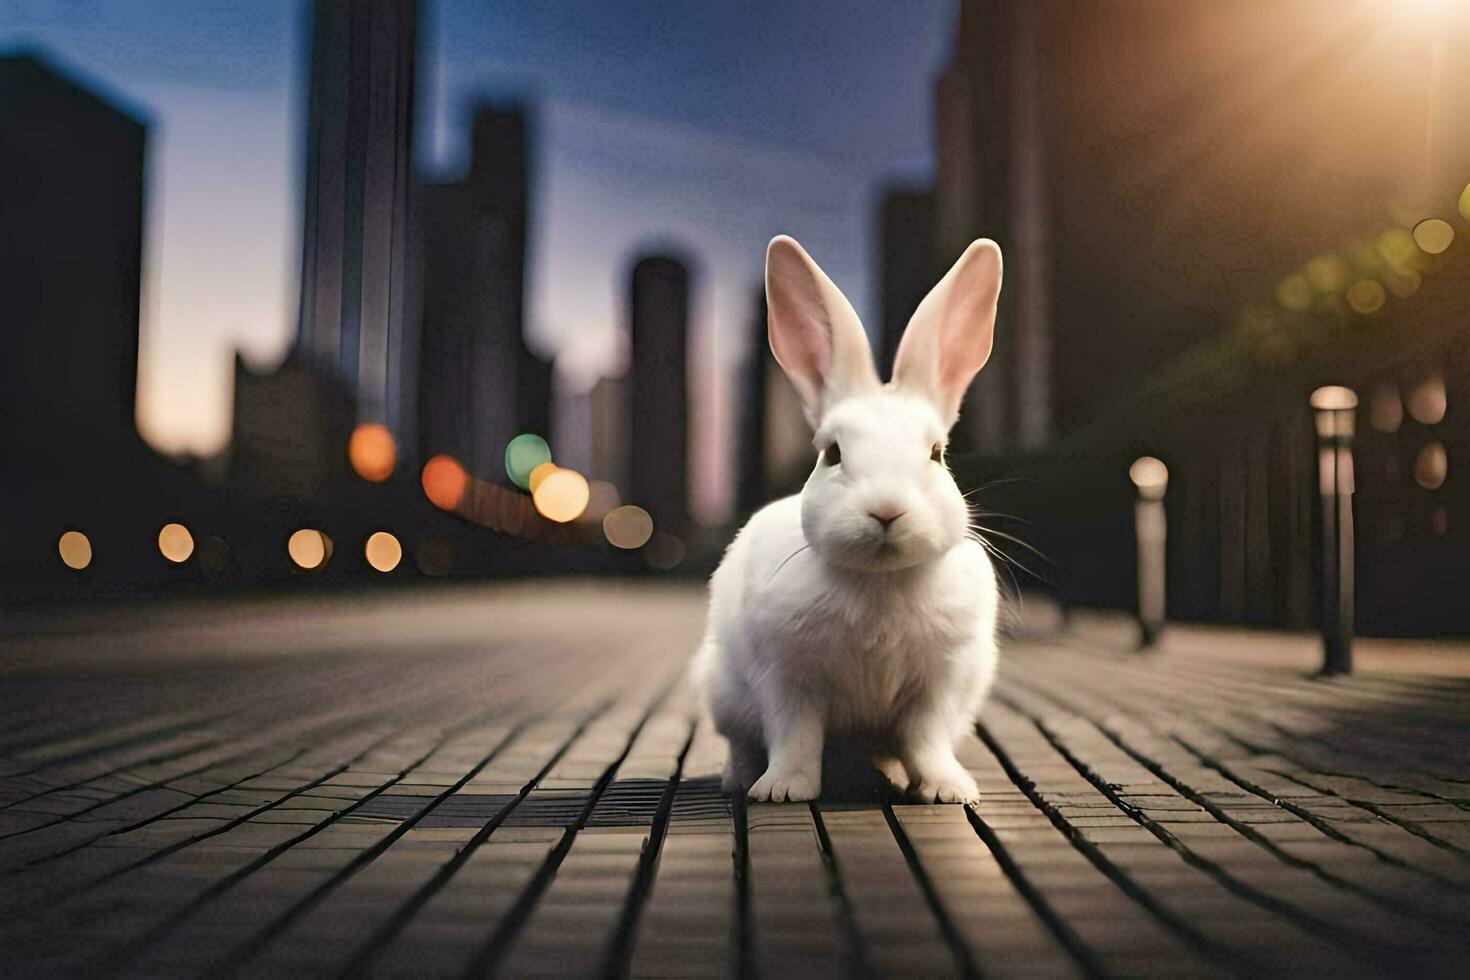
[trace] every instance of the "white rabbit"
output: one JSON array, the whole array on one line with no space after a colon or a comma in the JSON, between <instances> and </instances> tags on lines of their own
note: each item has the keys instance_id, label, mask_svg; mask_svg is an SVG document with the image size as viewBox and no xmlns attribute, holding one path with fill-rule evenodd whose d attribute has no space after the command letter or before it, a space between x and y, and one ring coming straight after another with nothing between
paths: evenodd
<instances>
[{"instance_id":1,"label":"white rabbit","mask_svg":"<svg viewBox=\"0 0 1470 980\"><path fill-rule=\"evenodd\" d=\"M896 784L912 786L924 800L973 801L977 784L953 754L956 740L969 729L991 685L996 665L997 580L983 545L968 536L968 507L943 459L944 446L969 383L990 356L1001 277L1000 249L988 239L974 242L917 308L900 343L891 382L880 384L860 321L845 297L794 239L780 235L767 246L766 275L771 349L801 397L815 436L818 460L800 495L779 500L758 511L736 537L710 582L709 624L694 666L717 729L730 743L723 788L759 800L809 800L820 795L822 748L829 736L856 739L871 747L875 762Z\"/></svg>"}]
</instances>

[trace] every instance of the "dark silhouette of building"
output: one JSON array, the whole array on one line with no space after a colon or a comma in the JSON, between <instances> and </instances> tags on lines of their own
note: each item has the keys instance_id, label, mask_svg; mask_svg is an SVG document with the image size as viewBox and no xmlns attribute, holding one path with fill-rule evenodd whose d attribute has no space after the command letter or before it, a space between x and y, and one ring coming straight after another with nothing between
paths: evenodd
<instances>
[{"instance_id":1,"label":"dark silhouette of building","mask_svg":"<svg viewBox=\"0 0 1470 980\"><path fill-rule=\"evenodd\" d=\"M237 356L235 362L233 417L233 444L229 468L229 482L235 489L268 497L309 498L347 476L347 445L353 426L353 402L341 379L306 362L299 352L293 352L276 370L265 372L253 371Z\"/></svg>"},{"instance_id":2,"label":"dark silhouette of building","mask_svg":"<svg viewBox=\"0 0 1470 980\"><path fill-rule=\"evenodd\" d=\"M1321 32L1319 7L1288 3L1227 11L1195 3L1143 8L976 1L961 5L954 56L937 89L936 257L943 266L976 236L995 237L1006 251L1005 287L994 355L973 391L963 436L990 458L957 461L973 484L1010 468L1030 480L980 493L981 506L1031 517L1057 567L1051 576L1071 601L1129 605L1134 577L1129 462L1147 452L1169 463L1169 615L1303 627L1312 619L1319 495L1308 393L1324 382L1346 383L1359 391L1357 490L1359 626L1384 633L1470 629L1449 584L1470 537L1470 500L1452 462L1463 449L1465 416L1446 411L1470 386L1464 324L1470 321L1470 229L1456 205L1470 170L1470 67L1441 55L1470 40L1470 11L1443 9L1434 28L1385 8ZM1429 217L1448 221L1456 236L1441 252L1415 246L1410 230ZM1442 409L1408 412L1415 399Z\"/></svg>"},{"instance_id":3,"label":"dark silhouette of building","mask_svg":"<svg viewBox=\"0 0 1470 980\"><path fill-rule=\"evenodd\" d=\"M752 310L748 330L748 348L741 374L741 383L737 392L738 406L738 428L735 481L736 485L736 510L739 515L750 514L768 501L768 483L766 477L766 427L768 363L771 359L768 340L768 311L764 285L756 287L752 295Z\"/></svg>"},{"instance_id":4,"label":"dark silhouette of building","mask_svg":"<svg viewBox=\"0 0 1470 980\"><path fill-rule=\"evenodd\" d=\"M0 188L4 233L0 237L0 270L6 327L0 334L0 466L45 464L46 470L86 463L93 453L108 454L136 444L135 414L144 192L145 122L60 74L36 57L0 57Z\"/></svg>"},{"instance_id":5,"label":"dark silhouette of building","mask_svg":"<svg viewBox=\"0 0 1470 980\"><path fill-rule=\"evenodd\" d=\"M552 367L526 347L525 335L526 234L529 208L528 120L519 108L480 107L473 116L471 166L462 181L422 186L424 242L424 305L420 367L420 439L424 454L449 453L478 475L488 479L503 478L505 445L521 431L551 436Z\"/></svg>"},{"instance_id":6,"label":"dark silhouette of building","mask_svg":"<svg viewBox=\"0 0 1470 980\"><path fill-rule=\"evenodd\" d=\"M0 289L5 309L5 328L0 331L0 483L0 600L40 595L103 595L150 587L175 573L158 551L157 536L163 523L182 521L204 540L203 524L211 518L210 503L189 472L153 454L137 433L135 419L147 130L146 121L35 55L0 57ZM79 570L64 567L58 545L67 530L86 536L85 563Z\"/></svg>"},{"instance_id":7,"label":"dark silhouette of building","mask_svg":"<svg viewBox=\"0 0 1470 980\"><path fill-rule=\"evenodd\" d=\"M688 442L688 391L689 273L684 263L665 254L642 257L632 267L630 284L631 354L630 389L630 499L650 512L656 526L676 531L689 524Z\"/></svg>"},{"instance_id":8,"label":"dark silhouette of building","mask_svg":"<svg viewBox=\"0 0 1470 980\"><path fill-rule=\"evenodd\" d=\"M298 345L310 364L338 373L352 391L360 420L386 423L397 439L402 452L409 453L415 433L416 287L412 276L414 260L413 221L410 205L416 34L416 0L317 0L312 4L311 65L306 152L302 281Z\"/></svg>"},{"instance_id":9,"label":"dark silhouette of building","mask_svg":"<svg viewBox=\"0 0 1470 980\"><path fill-rule=\"evenodd\" d=\"M629 429L629 381L626 375L600 378L588 394L589 456L592 477L612 483L625 496L629 491L628 477L630 460Z\"/></svg>"},{"instance_id":10,"label":"dark silhouette of building","mask_svg":"<svg viewBox=\"0 0 1470 980\"><path fill-rule=\"evenodd\" d=\"M953 55L936 88L936 180L933 203L935 274L944 272L976 237L998 240L1006 256L1005 287L1001 297L995 347L989 363L972 388L953 437L957 448L993 453L1043 447L1053 435L1052 325L1045 291L1048 262L1048 135L1045 129L1038 34L1045 26L1042 17L1061 17L1055 5L1013 4L991 0L961 3Z\"/></svg>"},{"instance_id":11,"label":"dark silhouette of building","mask_svg":"<svg viewBox=\"0 0 1470 980\"><path fill-rule=\"evenodd\" d=\"M879 284L880 319L875 358L880 377L890 377L899 341L910 317L937 279L934 257L933 194L929 190L895 189L885 192L881 197L879 211L877 280Z\"/></svg>"}]
</instances>

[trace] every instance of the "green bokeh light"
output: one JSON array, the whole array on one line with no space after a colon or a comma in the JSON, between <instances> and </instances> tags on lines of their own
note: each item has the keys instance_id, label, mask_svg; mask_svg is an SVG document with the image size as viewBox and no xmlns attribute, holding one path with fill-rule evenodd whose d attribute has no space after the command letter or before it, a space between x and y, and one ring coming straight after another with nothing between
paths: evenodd
<instances>
[{"instance_id":1,"label":"green bokeh light","mask_svg":"<svg viewBox=\"0 0 1470 980\"><path fill-rule=\"evenodd\" d=\"M531 472L538 466L551 460L551 453L549 445L541 436L527 433L516 436L507 445L505 453L505 466L508 477L517 486L523 489L529 489L529 480Z\"/></svg>"}]
</instances>

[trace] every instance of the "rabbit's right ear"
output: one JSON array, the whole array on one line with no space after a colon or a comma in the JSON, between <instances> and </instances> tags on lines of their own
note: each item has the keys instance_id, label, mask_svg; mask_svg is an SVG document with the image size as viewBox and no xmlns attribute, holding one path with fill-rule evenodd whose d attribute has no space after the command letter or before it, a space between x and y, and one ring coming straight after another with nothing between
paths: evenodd
<instances>
[{"instance_id":1,"label":"rabbit's right ear","mask_svg":"<svg viewBox=\"0 0 1470 980\"><path fill-rule=\"evenodd\" d=\"M768 309L768 333L772 352L800 395L807 420L816 429L827 406L850 395L877 390L879 384L868 342L857 314L843 294L795 240L782 234L768 244L765 275Z\"/></svg>"}]
</instances>

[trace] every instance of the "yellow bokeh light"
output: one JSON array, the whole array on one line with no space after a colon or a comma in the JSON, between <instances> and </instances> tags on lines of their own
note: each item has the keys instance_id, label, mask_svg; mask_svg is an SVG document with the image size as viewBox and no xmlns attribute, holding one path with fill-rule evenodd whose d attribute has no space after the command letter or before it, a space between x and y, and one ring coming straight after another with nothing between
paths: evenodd
<instances>
[{"instance_id":1,"label":"yellow bokeh light","mask_svg":"<svg viewBox=\"0 0 1470 980\"><path fill-rule=\"evenodd\" d=\"M1379 254L1390 267L1402 270L1414 259L1418 250L1413 237L1408 231L1402 228L1395 228L1382 233L1374 244Z\"/></svg>"},{"instance_id":2,"label":"yellow bokeh light","mask_svg":"<svg viewBox=\"0 0 1470 980\"><path fill-rule=\"evenodd\" d=\"M1276 298L1284 308L1294 311L1302 311L1310 306L1314 298L1311 284L1303 273L1297 272L1288 275L1279 282L1276 288Z\"/></svg>"},{"instance_id":3,"label":"yellow bokeh light","mask_svg":"<svg viewBox=\"0 0 1470 980\"><path fill-rule=\"evenodd\" d=\"M1340 292L1346 287L1350 270L1346 261L1338 255L1325 254L1315 257L1307 263L1304 270L1306 278L1312 287L1322 294L1332 294Z\"/></svg>"},{"instance_id":4,"label":"yellow bokeh light","mask_svg":"<svg viewBox=\"0 0 1470 980\"><path fill-rule=\"evenodd\" d=\"M1417 292L1422 282L1422 278L1415 271L1404 269L1406 270L1392 270L1387 273L1385 280L1390 291L1398 298L1409 298Z\"/></svg>"},{"instance_id":5,"label":"yellow bokeh light","mask_svg":"<svg viewBox=\"0 0 1470 980\"><path fill-rule=\"evenodd\" d=\"M1386 300L1386 295L1383 287L1378 281L1371 279L1359 279L1347 291L1346 296L1348 303L1355 312L1366 315L1376 312L1383 307Z\"/></svg>"},{"instance_id":6,"label":"yellow bokeh light","mask_svg":"<svg viewBox=\"0 0 1470 980\"><path fill-rule=\"evenodd\" d=\"M61 535L58 542L58 549L62 562L70 568L77 570L84 569L90 565L93 555L90 541L84 533L74 530L68 530Z\"/></svg>"},{"instance_id":7,"label":"yellow bokeh light","mask_svg":"<svg viewBox=\"0 0 1470 980\"><path fill-rule=\"evenodd\" d=\"M323 565L330 555L330 539L319 530L302 528L294 532L288 540L288 555L298 567L305 569L315 569Z\"/></svg>"},{"instance_id":8,"label":"yellow bokeh light","mask_svg":"<svg viewBox=\"0 0 1470 980\"><path fill-rule=\"evenodd\" d=\"M636 550L647 543L653 532L653 521L647 511L635 505L625 505L612 509L603 520L604 533L607 539L613 546L627 550Z\"/></svg>"},{"instance_id":9,"label":"yellow bokeh light","mask_svg":"<svg viewBox=\"0 0 1470 980\"><path fill-rule=\"evenodd\" d=\"M393 436L384 425L376 423L364 423L357 426L351 434L348 445L349 462L354 470L361 478L373 482L381 482L390 477L396 464L396 446Z\"/></svg>"},{"instance_id":10,"label":"yellow bokeh light","mask_svg":"<svg viewBox=\"0 0 1470 980\"><path fill-rule=\"evenodd\" d=\"M158 546L161 553L168 561L178 564L187 561L194 552L195 544L192 535L184 525L177 523L169 523L162 527L158 536Z\"/></svg>"},{"instance_id":11,"label":"yellow bokeh light","mask_svg":"<svg viewBox=\"0 0 1470 980\"><path fill-rule=\"evenodd\" d=\"M552 462L548 461L538 465L531 470L527 480L527 489L534 495L546 477L559 468Z\"/></svg>"},{"instance_id":12,"label":"yellow bokeh light","mask_svg":"<svg viewBox=\"0 0 1470 980\"><path fill-rule=\"evenodd\" d=\"M436 506L445 510L453 510L459 506L469 485L469 476L460 463L449 455L435 455L424 465L421 476L422 487L428 499Z\"/></svg>"},{"instance_id":13,"label":"yellow bokeh light","mask_svg":"<svg viewBox=\"0 0 1470 980\"><path fill-rule=\"evenodd\" d=\"M1446 448L1442 442L1435 441L1423 446L1416 459L1414 473L1416 482L1422 487L1428 490L1438 489L1446 481L1448 464Z\"/></svg>"},{"instance_id":14,"label":"yellow bokeh light","mask_svg":"<svg viewBox=\"0 0 1470 980\"><path fill-rule=\"evenodd\" d=\"M1439 254L1448 249L1454 238L1454 229L1448 222L1438 218L1430 218L1419 222L1412 230L1413 239L1419 248L1429 254Z\"/></svg>"},{"instance_id":15,"label":"yellow bokeh light","mask_svg":"<svg viewBox=\"0 0 1470 980\"><path fill-rule=\"evenodd\" d=\"M365 545L365 557L371 567L380 572L390 572L398 566L402 559L402 548L398 539L388 531L376 531L369 536Z\"/></svg>"},{"instance_id":16,"label":"yellow bokeh light","mask_svg":"<svg viewBox=\"0 0 1470 980\"><path fill-rule=\"evenodd\" d=\"M1462 191L1457 202L1457 209L1462 218L1467 221L1470 221L1470 182L1466 186Z\"/></svg>"},{"instance_id":17,"label":"yellow bokeh light","mask_svg":"<svg viewBox=\"0 0 1470 980\"><path fill-rule=\"evenodd\" d=\"M579 473L571 469L559 468L541 478L532 498L536 509L544 518L560 523L566 523L576 519L586 508L590 498L590 490L586 479Z\"/></svg>"}]
</instances>

